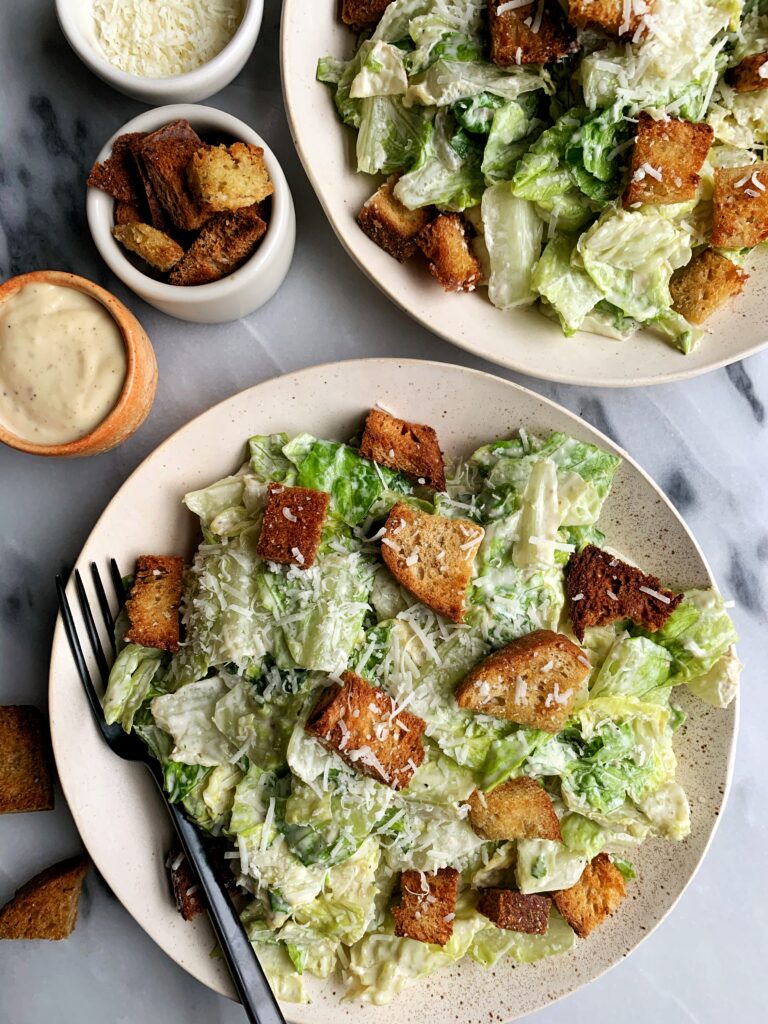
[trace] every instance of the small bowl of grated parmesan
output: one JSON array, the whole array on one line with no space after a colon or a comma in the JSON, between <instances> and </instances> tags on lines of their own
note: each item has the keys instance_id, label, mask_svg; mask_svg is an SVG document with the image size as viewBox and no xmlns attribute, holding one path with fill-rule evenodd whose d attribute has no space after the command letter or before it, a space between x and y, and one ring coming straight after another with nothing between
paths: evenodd
<instances>
[{"instance_id":1,"label":"small bowl of grated parmesan","mask_svg":"<svg viewBox=\"0 0 768 1024\"><path fill-rule=\"evenodd\" d=\"M242 69L253 51L260 30L263 13L263 0L56 0L57 15L61 28L71 47L91 71L118 91L149 104L196 102L211 96L230 83Z\"/></svg>"}]
</instances>

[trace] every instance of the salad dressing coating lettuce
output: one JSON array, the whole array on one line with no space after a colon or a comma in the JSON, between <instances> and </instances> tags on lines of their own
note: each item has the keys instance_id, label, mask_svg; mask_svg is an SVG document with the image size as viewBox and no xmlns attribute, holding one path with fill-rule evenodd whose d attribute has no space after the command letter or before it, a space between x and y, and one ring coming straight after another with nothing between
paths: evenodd
<instances>
[{"instance_id":1,"label":"salad dressing coating lettuce","mask_svg":"<svg viewBox=\"0 0 768 1024\"><path fill-rule=\"evenodd\" d=\"M450 472L449 491L430 500L398 474L361 459L355 447L310 436L256 435L249 440L247 463L236 473L186 496L186 503L199 517L204 538L185 579L183 645L175 656L122 642L103 702L107 716L141 737L161 764L166 792L200 827L230 845L230 864L247 902L242 923L278 995L287 1000L307 1000L306 977L340 976L348 997L374 1003L390 1000L407 985L466 956L487 967L510 955L520 964L570 950L573 930L553 911L546 936L530 936L498 929L475 909L478 888L517 885L524 892L546 892L575 883L586 863L602 850L623 862L648 835L682 840L690 829L688 801L675 776L674 736L684 716L672 701L679 684L723 708L735 697L739 666L733 648L735 634L723 600L715 591L691 590L661 630L649 635L625 622L586 631L584 647L593 668L563 730L555 735L457 708L454 693L460 679L488 653L535 629L569 629L564 612L564 568L571 552L588 543L606 544L597 524L621 460L563 432L541 436L521 430L519 437L487 443ZM426 721L425 757L408 786L399 792L356 772L304 730L318 694L349 667ZM485 530L468 593L466 622L449 623L401 588L382 565L374 536L397 499L445 515L471 518ZM308 571L263 562L255 552L269 480L326 490L332 499L316 562ZM469 825L467 798L520 775L539 780L552 796L564 841L484 841ZM460 870L462 881L452 940L443 948L396 937L389 907L401 870L431 871L450 866ZM446 59L432 28L424 21L419 60ZM405 0L395 0L382 21L393 25ZM409 9L430 12L432 0L409 1ZM505 196L531 210L534 201L517 199L505 182ZM441 8L446 17L463 5L447 2Z\"/></svg>"},{"instance_id":2,"label":"salad dressing coating lettuce","mask_svg":"<svg viewBox=\"0 0 768 1024\"><path fill-rule=\"evenodd\" d=\"M393 0L370 36L360 40L350 60L321 57L316 76L331 87L341 121L357 131L357 170L371 174L400 174L394 195L410 209L429 206L448 211L480 210L469 218L479 234L473 245L482 256L489 301L502 310L537 304L543 314L559 323L566 337L583 330L622 340L644 327L686 355L694 349L705 333L673 311L669 283L672 271L686 265L711 231L711 165L705 165L700 195L691 203L668 207L640 206L625 211L622 203L639 112L711 124L716 138L709 158L713 167L726 150L730 166L746 166L761 158L768 139L768 90L736 93L726 73L748 55L768 50L768 12L761 0L657 0L647 24L630 39L612 40L590 31L579 32L579 55L546 67L522 63L503 68L490 62L484 4L475 0Z\"/></svg>"}]
</instances>

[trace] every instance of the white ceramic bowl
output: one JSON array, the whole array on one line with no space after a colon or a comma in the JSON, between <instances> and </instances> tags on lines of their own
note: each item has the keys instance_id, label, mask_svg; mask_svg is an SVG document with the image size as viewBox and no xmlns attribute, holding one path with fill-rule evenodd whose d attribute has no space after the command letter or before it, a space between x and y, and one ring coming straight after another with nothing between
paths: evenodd
<instances>
[{"instance_id":1,"label":"white ceramic bowl","mask_svg":"<svg viewBox=\"0 0 768 1024\"><path fill-rule=\"evenodd\" d=\"M86 203L87 219L92 236L99 253L116 276L147 303L175 318L199 323L220 323L239 319L261 307L272 297L281 285L291 264L295 243L295 215L292 197L284 174L276 158L264 140L245 123L231 115L211 107L188 104L178 104L156 108L138 116L121 127L105 144L96 159L102 161L109 157L116 136L132 132L151 132L174 120L186 119L201 136L212 133L262 147L266 164L274 187L271 214L266 233L253 256L240 267L222 280L199 286L175 286L156 280L138 270L112 235L114 202L111 196L98 188L89 188Z\"/></svg>"},{"instance_id":2,"label":"white ceramic bowl","mask_svg":"<svg viewBox=\"0 0 768 1024\"><path fill-rule=\"evenodd\" d=\"M198 101L208 98L229 84L242 69L253 51L261 27L263 12L263 0L245 0L243 17L240 25L229 43L212 59L200 67L184 74L165 78L146 78L122 71L106 58L97 39L92 11L92 0L56 0L57 17L61 28L70 46L88 68L101 79L118 91L149 104L161 104Z\"/></svg>"}]
</instances>

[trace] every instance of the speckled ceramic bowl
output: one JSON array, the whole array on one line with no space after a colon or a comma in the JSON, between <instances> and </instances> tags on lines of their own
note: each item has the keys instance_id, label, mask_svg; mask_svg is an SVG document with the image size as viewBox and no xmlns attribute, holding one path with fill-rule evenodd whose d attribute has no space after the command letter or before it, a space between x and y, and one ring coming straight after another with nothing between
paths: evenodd
<instances>
[{"instance_id":1,"label":"speckled ceramic bowl","mask_svg":"<svg viewBox=\"0 0 768 1024\"><path fill-rule=\"evenodd\" d=\"M37 271L13 277L0 286L0 305L27 284L43 283L72 288L88 295L103 305L113 317L121 332L126 350L127 366L124 385L116 404L108 415L90 432L72 441L61 444L34 444L12 433L0 423L0 442L26 453L52 457L79 457L99 454L114 448L130 437L146 418L153 404L157 383L157 365L153 348L147 335L134 315L113 295L93 282L73 274L57 271Z\"/></svg>"},{"instance_id":2,"label":"speckled ceramic bowl","mask_svg":"<svg viewBox=\"0 0 768 1024\"><path fill-rule=\"evenodd\" d=\"M143 551L193 552L197 521L178 500L185 492L216 481L242 462L246 440L253 432L305 431L343 441L359 429L369 408L377 402L403 417L433 425L448 456L465 457L481 444L509 436L523 426L529 432L565 431L624 457L600 523L611 544L674 587L711 586L715 582L700 549L676 510L638 465L606 437L558 405L504 380L460 367L426 362L370 359L317 367L266 382L224 401L190 423L159 447L120 489L88 539L78 561L81 571L116 555L124 572ZM628 897L609 920L567 954L523 966L506 958L487 971L468 959L409 988L390 1005L379 1007L341 1001L340 984L310 980L311 1005L284 1005L285 1017L296 1024L400 1024L406 1019L423 1024L481 1024L518 1019L580 988L620 961L646 938L671 910L694 875L708 847L725 800L737 726L737 707L719 711L688 695L676 692L689 717L676 736L678 775L692 802L692 833L682 844L651 839L631 857L639 877L628 886ZM204 914L188 924L179 916L170 897L163 862L172 844L170 823L151 778L142 766L121 762L106 748L93 722L59 621L53 643L49 696L54 750L67 801L88 850L107 883L139 923L169 956L216 992L234 995L224 962L209 955L215 939ZM701 902L702 928L707 924L705 902Z\"/></svg>"}]
</instances>

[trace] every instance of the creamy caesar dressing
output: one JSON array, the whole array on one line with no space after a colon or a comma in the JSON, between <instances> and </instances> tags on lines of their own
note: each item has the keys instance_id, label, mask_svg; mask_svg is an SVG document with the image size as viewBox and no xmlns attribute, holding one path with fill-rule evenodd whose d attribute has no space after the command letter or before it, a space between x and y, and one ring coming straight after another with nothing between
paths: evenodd
<instances>
[{"instance_id":1,"label":"creamy caesar dressing","mask_svg":"<svg viewBox=\"0 0 768 1024\"><path fill-rule=\"evenodd\" d=\"M40 444L61 444L75 440L93 430L115 406L124 384L127 365L125 347L121 332L108 310L92 297L73 288L42 283L26 285L0 306L0 423L24 440Z\"/></svg>"}]
</instances>

